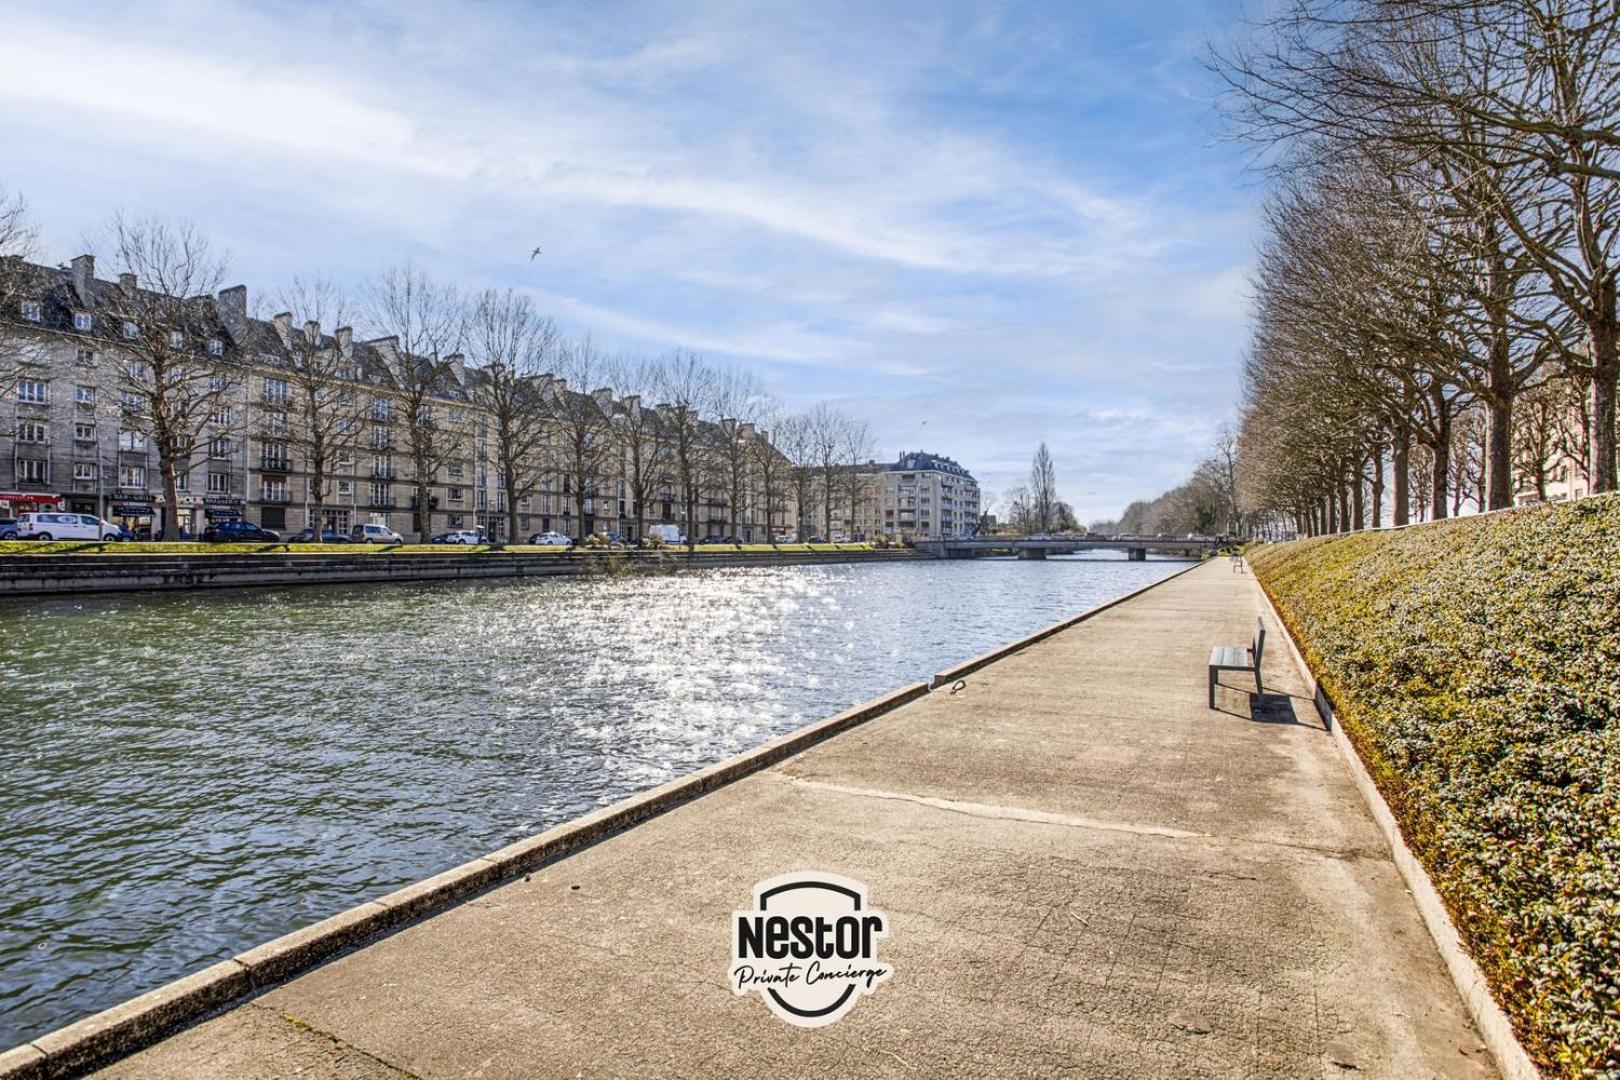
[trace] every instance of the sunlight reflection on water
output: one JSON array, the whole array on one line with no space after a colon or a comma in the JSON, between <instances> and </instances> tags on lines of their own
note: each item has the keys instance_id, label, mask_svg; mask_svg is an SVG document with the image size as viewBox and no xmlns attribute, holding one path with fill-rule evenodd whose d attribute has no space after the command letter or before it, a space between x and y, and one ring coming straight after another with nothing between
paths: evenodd
<instances>
[{"instance_id":1,"label":"sunlight reflection on water","mask_svg":"<svg viewBox=\"0 0 1620 1080\"><path fill-rule=\"evenodd\" d=\"M15 601L1 605L0 706L10 743L0 785L0 861L12 871L0 904L0 1047L7 1046L295 928L754 745L1171 573L1181 564L1103 556L1042 562L997 561L716 570L688 574L461 585L375 586Z\"/></svg>"}]
</instances>

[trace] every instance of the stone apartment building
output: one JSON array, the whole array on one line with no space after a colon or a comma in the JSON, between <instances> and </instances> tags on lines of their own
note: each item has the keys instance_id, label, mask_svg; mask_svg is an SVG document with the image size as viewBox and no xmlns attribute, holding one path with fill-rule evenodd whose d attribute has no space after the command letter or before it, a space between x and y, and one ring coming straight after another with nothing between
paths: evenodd
<instances>
[{"instance_id":1,"label":"stone apartment building","mask_svg":"<svg viewBox=\"0 0 1620 1080\"><path fill-rule=\"evenodd\" d=\"M33 510L61 509L104 516L143 536L160 532L168 519L195 536L211 521L240 517L288 533L314 525L311 478L296 415L292 357L312 344L344 374L332 391L350 403L341 447L328 478L320 525L344 533L363 523L384 524L410 537L418 523L410 419L405 413L396 372L421 359L402 355L395 339L358 340L348 327L295 326L287 313L265 320L251 316L244 285L199 300L199 319L184 346L218 367L220 388L205 440L180 474L177 507L166 507L157 456L130 391L129 324L116 325L112 290L138 290L141 284L127 274L115 283L96 278L94 257L84 254L60 269L12 261L6 310L0 313L0 371L9 375L0 397L0 519ZM505 478L496 466L490 418L474 401L476 372L451 355L422 418L446 448L432 474L424 533L482 527L492 538L507 539ZM539 482L519 499L518 541L533 531L616 534L634 543L636 508L627 490L623 455L609 452L581 501L561 460L562 434L556 431L543 448ZM734 530L749 540L766 539L768 526L793 521L796 509L780 497L768 516L755 482L721 482L718 469L705 466L693 521L686 521L684 488L663 479L643 515L647 524L673 524L695 538ZM614 419L640 403L601 387L586 394L548 378L547 391L562 412L588 406L600 410L602 436L610 436ZM701 438L716 447L735 437L769 440L766 433L705 420ZM732 515L732 495L741 495L742 507Z\"/></svg>"},{"instance_id":2,"label":"stone apartment building","mask_svg":"<svg viewBox=\"0 0 1620 1080\"><path fill-rule=\"evenodd\" d=\"M859 484L860 494L844 521L849 534L855 537L885 535L895 539L927 541L968 537L977 530L980 512L980 490L972 474L951 458L922 451L902 454L894 463L870 463L862 470Z\"/></svg>"}]
</instances>

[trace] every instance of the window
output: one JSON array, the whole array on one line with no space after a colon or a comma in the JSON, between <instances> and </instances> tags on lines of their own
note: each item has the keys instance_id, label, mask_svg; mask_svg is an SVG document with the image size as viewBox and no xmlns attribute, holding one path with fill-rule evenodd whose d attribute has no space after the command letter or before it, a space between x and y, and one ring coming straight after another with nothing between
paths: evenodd
<instances>
[{"instance_id":1,"label":"window","mask_svg":"<svg viewBox=\"0 0 1620 1080\"><path fill-rule=\"evenodd\" d=\"M217 338L213 338L208 343L207 350L210 355L217 357L223 355L223 342Z\"/></svg>"},{"instance_id":2,"label":"window","mask_svg":"<svg viewBox=\"0 0 1620 1080\"><path fill-rule=\"evenodd\" d=\"M75 330L83 332L87 332L91 330L93 326L93 319L90 313L86 312L75 312L73 318L73 322Z\"/></svg>"},{"instance_id":3,"label":"window","mask_svg":"<svg viewBox=\"0 0 1620 1080\"><path fill-rule=\"evenodd\" d=\"M277 435L285 433L287 429L287 418L285 414L280 412L267 412L264 416L264 428L267 433Z\"/></svg>"},{"instance_id":4,"label":"window","mask_svg":"<svg viewBox=\"0 0 1620 1080\"><path fill-rule=\"evenodd\" d=\"M138 333L137 325L133 322L129 321L125 321L122 325L121 331L124 339L128 340L132 340L136 338Z\"/></svg>"},{"instance_id":5,"label":"window","mask_svg":"<svg viewBox=\"0 0 1620 1080\"><path fill-rule=\"evenodd\" d=\"M210 471L207 476L207 493L212 494L229 494L231 490L231 478L230 473L214 471Z\"/></svg>"},{"instance_id":6,"label":"window","mask_svg":"<svg viewBox=\"0 0 1620 1080\"><path fill-rule=\"evenodd\" d=\"M144 410L144 396L132 391L122 391L121 396L121 404L126 412L138 414Z\"/></svg>"},{"instance_id":7,"label":"window","mask_svg":"<svg viewBox=\"0 0 1620 1080\"><path fill-rule=\"evenodd\" d=\"M265 442L262 446L262 453L261 458L262 468L272 470L286 470L289 466L289 459L286 444L279 442Z\"/></svg>"},{"instance_id":8,"label":"window","mask_svg":"<svg viewBox=\"0 0 1620 1080\"><path fill-rule=\"evenodd\" d=\"M16 462L17 478L19 482L30 483L44 483L47 479L47 464L44 460L30 459L20 459Z\"/></svg>"},{"instance_id":9,"label":"window","mask_svg":"<svg viewBox=\"0 0 1620 1080\"><path fill-rule=\"evenodd\" d=\"M147 436L142 433L128 430L119 432L118 443L120 451L144 452L147 447Z\"/></svg>"},{"instance_id":10,"label":"window","mask_svg":"<svg viewBox=\"0 0 1620 1080\"><path fill-rule=\"evenodd\" d=\"M372 401L371 412L372 420L379 422L388 422L390 418L390 408L388 400L379 399Z\"/></svg>"},{"instance_id":11,"label":"window","mask_svg":"<svg viewBox=\"0 0 1620 1080\"><path fill-rule=\"evenodd\" d=\"M390 445L390 434L388 429L380 427L374 427L372 430L371 445L373 449L388 449Z\"/></svg>"},{"instance_id":12,"label":"window","mask_svg":"<svg viewBox=\"0 0 1620 1080\"><path fill-rule=\"evenodd\" d=\"M232 411L230 407L226 406L219 409L210 417L211 422L218 426L227 427L231 424L232 418Z\"/></svg>"},{"instance_id":13,"label":"window","mask_svg":"<svg viewBox=\"0 0 1620 1080\"><path fill-rule=\"evenodd\" d=\"M87 347L78 347L76 354L76 363L85 367L95 367L96 353L94 349Z\"/></svg>"},{"instance_id":14,"label":"window","mask_svg":"<svg viewBox=\"0 0 1620 1080\"><path fill-rule=\"evenodd\" d=\"M463 477L463 468L462 464L455 462L447 465L447 474L449 479L458 480Z\"/></svg>"},{"instance_id":15,"label":"window","mask_svg":"<svg viewBox=\"0 0 1620 1080\"><path fill-rule=\"evenodd\" d=\"M32 322L39 322L42 318L42 305L37 301L26 300L21 302L20 307L22 318Z\"/></svg>"},{"instance_id":16,"label":"window","mask_svg":"<svg viewBox=\"0 0 1620 1080\"><path fill-rule=\"evenodd\" d=\"M180 348L184 342L184 336L182 332L177 330L172 330L168 336L168 341L171 348Z\"/></svg>"},{"instance_id":17,"label":"window","mask_svg":"<svg viewBox=\"0 0 1620 1080\"><path fill-rule=\"evenodd\" d=\"M48 383L36 380L22 380L17 385L18 400L25 403L46 404L49 400L49 394Z\"/></svg>"},{"instance_id":18,"label":"window","mask_svg":"<svg viewBox=\"0 0 1620 1080\"><path fill-rule=\"evenodd\" d=\"M16 438L18 442L27 443L43 443L48 442L47 427L44 423L36 421L22 421L17 428Z\"/></svg>"},{"instance_id":19,"label":"window","mask_svg":"<svg viewBox=\"0 0 1620 1080\"><path fill-rule=\"evenodd\" d=\"M387 506L391 504L390 485L383 483L374 483L370 484L371 492L371 506Z\"/></svg>"},{"instance_id":20,"label":"window","mask_svg":"<svg viewBox=\"0 0 1620 1080\"><path fill-rule=\"evenodd\" d=\"M80 385L75 387L75 400L77 404L87 406L93 406L95 403L95 391L94 387Z\"/></svg>"},{"instance_id":21,"label":"window","mask_svg":"<svg viewBox=\"0 0 1620 1080\"><path fill-rule=\"evenodd\" d=\"M462 409L457 408L449 410L449 422L458 424L463 421L464 413Z\"/></svg>"},{"instance_id":22,"label":"window","mask_svg":"<svg viewBox=\"0 0 1620 1080\"><path fill-rule=\"evenodd\" d=\"M190 474L188 465L187 470L177 472L176 481L176 488L178 492L187 492L190 490L189 485Z\"/></svg>"},{"instance_id":23,"label":"window","mask_svg":"<svg viewBox=\"0 0 1620 1080\"><path fill-rule=\"evenodd\" d=\"M228 381L224 375L210 375L209 382L209 387L211 392L222 392L227 389Z\"/></svg>"},{"instance_id":24,"label":"window","mask_svg":"<svg viewBox=\"0 0 1620 1080\"><path fill-rule=\"evenodd\" d=\"M144 489L146 485L146 470L144 466L125 466L120 469L119 487L127 489Z\"/></svg>"},{"instance_id":25,"label":"window","mask_svg":"<svg viewBox=\"0 0 1620 1080\"><path fill-rule=\"evenodd\" d=\"M80 462L74 464L73 471L73 479L77 482L94 482L96 478L96 467L94 463Z\"/></svg>"},{"instance_id":26,"label":"window","mask_svg":"<svg viewBox=\"0 0 1620 1080\"><path fill-rule=\"evenodd\" d=\"M89 422L76 422L74 426L74 437L77 442L94 442L96 437L96 424Z\"/></svg>"},{"instance_id":27,"label":"window","mask_svg":"<svg viewBox=\"0 0 1620 1080\"><path fill-rule=\"evenodd\" d=\"M277 480L266 479L262 483L262 500L269 502L287 502L289 498L288 484L285 479Z\"/></svg>"},{"instance_id":28,"label":"window","mask_svg":"<svg viewBox=\"0 0 1620 1080\"><path fill-rule=\"evenodd\" d=\"M450 487L448 490L448 498L450 502L461 502L463 499L463 489L458 487Z\"/></svg>"},{"instance_id":29,"label":"window","mask_svg":"<svg viewBox=\"0 0 1620 1080\"><path fill-rule=\"evenodd\" d=\"M344 497L352 497L353 491L353 482L349 480L339 480L336 484L336 495Z\"/></svg>"},{"instance_id":30,"label":"window","mask_svg":"<svg viewBox=\"0 0 1620 1080\"><path fill-rule=\"evenodd\" d=\"M289 395L288 382L284 378L266 377L264 380L263 399L266 404L275 405L286 405Z\"/></svg>"},{"instance_id":31,"label":"window","mask_svg":"<svg viewBox=\"0 0 1620 1080\"><path fill-rule=\"evenodd\" d=\"M209 445L209 456L214 459L230 459L232 448L232 440L228 437L221 437L210 440Z\"/></svg>"}]
</instances>

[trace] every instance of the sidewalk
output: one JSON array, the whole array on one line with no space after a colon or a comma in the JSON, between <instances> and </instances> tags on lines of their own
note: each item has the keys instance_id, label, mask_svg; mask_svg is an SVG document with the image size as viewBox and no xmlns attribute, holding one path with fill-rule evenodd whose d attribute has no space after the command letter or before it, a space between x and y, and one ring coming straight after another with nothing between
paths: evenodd
<instances>
[{"instance_id":1,"label":"sidewalk","mask_svg":"<svg viewBox=\"0 0 1620 1080\"><path fill-rule=\"evenodd\" d=\"M1264 604L1254 581L1217 560L970 676L959 694L941 690L786 761L301 977L109 1068L107 1076L511 1077L596 1075L1235 1076L1483 1076L1493 1071L1383 843L1281 642L1265 651L1268 693L1252 719L1248 681L1228 672L1216 712L1206 709L1205 660L1211 645L1247 643ZM756 880L811 867L863 880L893 927L879 954L896 974L833 1027L799 1030L773 1017L756 994L735 997L727 984L731 910L747 907Z\"/></svg>"}]
</instances>

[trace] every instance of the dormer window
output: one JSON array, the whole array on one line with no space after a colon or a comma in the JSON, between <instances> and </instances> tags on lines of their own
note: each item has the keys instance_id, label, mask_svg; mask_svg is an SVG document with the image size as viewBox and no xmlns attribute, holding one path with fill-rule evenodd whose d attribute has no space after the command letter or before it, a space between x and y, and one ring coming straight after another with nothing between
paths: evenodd
<instances>
[{"instance_id":1,"label":"dormer window","mask_svg":"<svg viewBox=\"0 0 1620 1080\"><path fill-rule=\"evenodd\" d=\"M182 332L175 330L170 332L168 339L170 347L174 348L178 348L183 345L184 339Z\"/></svg>"},{"instance_id":2,"label":"dormer window","mask_svg":"<svg viewBox=\"0 0 1620 1080\"><path fill-rule=\"evenodd\" d=\"M87 312L75 312L73 319L74 329L81 332L87 332L91 330L93 326L93 320L91 314Z\"/></svg>"},{"instance_id":3,"label":"dormer window","mask_svg":"<svg viewBox=\"0 0 1620 1080\"><path fill-rule=\"evenodd\" d=\"M207 348L208 353L213 356L217 357L223 355L223 343L219 338L214 338L209 341Z\"/></svg>"},{"instance_id":4,"label":"dormer window","mask_svg":"<svg viewBox=\"0 0 1620 1080\"><path fill-rule=\"evenodd\" d=\"M25 321L38 322L42 320L42 305L37 301L25 300L20 303L21 316Z\"/></svg>"},{"instance_id":5,"label":"dormer window","mask_svg":"<svg viewBox=\"0 0 1620 1080\"><path fill-rule=\"evenodd\" d=\"M135 322L127 321L122 324L122 335L124 339L129 340L135 339L138 331Z\"/></svg>"}]
</instances>

